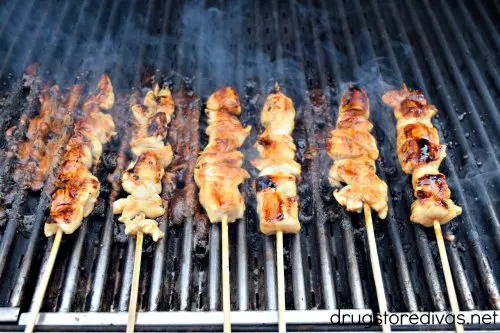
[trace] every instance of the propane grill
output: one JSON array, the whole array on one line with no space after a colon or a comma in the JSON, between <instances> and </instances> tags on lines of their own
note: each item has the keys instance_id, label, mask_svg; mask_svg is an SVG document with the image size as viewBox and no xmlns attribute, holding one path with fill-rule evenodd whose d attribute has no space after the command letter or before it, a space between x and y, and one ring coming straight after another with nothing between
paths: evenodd
<instances>
[{"instance_id":1,"label":"propane grill","mask_svg":"<svg viewBox=\"0 0 500 333\"><path fill-rule=\"evenodd\" d=\"M390 313L451 311L434 234L408 220L413 196L409 177L402 172L396 156L396 130L392 112L379 100L385 91L404 84L421 90L440 111L434 123L449 150L441 169L447 176L454 199L464 212L444 227L447 249L461 311L482 314L500 309L500 210L500 171L498 150L500 142L500 77L499 72L500 32L494 22L500 21L499 1L401 1L354 0L281 2L214 1L179 4L173 1L85 0L77 4L56 0L13 0L0 7L0 104L2 157L0 167L1 202L0 221L0 331L21 330L40 287L37 281L49 256L52 239L43 237L42 227L48 211L53 180L50 176L39 193L19 186L13 181L17 158L10 152L14 143L3 134L16 125L21 138L39 108L37 97L45 80L56 82L62 89L76 83L83 85L82 100L104 71L109 74L118 97L112 112L119 133L106 148L96 172L102 187L97 207L78 231L63 240L38 321L44 331L124 331L132 276L135 241L126 237L110 207L115 198L123 196L105 181L109 174L119 175L126 165L118 160L128 158L129 98L158 81L169 85L178 101L175 115L199 120L199 147L206 145L204 103L211 92L224 85L233 85L240 94L242 106L241 122L254 128L242 149L245 154L245 167L255 180L257 172L248 162L257 155L252 146L260 129L258 118L266 96L277 80L297 108L296 128L293 134L303 172L298 184L302 232L285 237L285 273L288 330L303 331L363 330L356 318L379 311L362 215L348 213L334 199L326 177L331 161L326 155L325 140L335 122L340 94L351 81L366 90L370 96L374 132L381 154L377 167L379 176L389 185L389 213L385 222L374 217L376 238ZM168 213L159 224L166 236L157 243L146 240L142 260L137 323L137 331L220 331L222 325L220 224L206 225L191 214L180 224L172 223ZM274 239L259 233L255 191L250 180L242 186L247 208L244 219L230 226L231 320L235 331L274 331L277 325L277 295ZM339 310L355 319L332 327L330 319ZM500 329L500 321L495 325L472 325L465 329ZM452 325L429 325L419 329L452 329ZM181 144L189 145L189 135L180 133ZM400 330L414 330L415 326L401 325Z\"/></svg>"}]
</instances>

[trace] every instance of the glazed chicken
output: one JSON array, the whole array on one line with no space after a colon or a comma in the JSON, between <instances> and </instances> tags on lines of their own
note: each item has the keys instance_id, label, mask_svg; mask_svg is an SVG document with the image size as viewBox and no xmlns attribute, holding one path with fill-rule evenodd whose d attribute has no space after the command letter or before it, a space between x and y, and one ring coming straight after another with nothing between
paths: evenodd
<instances>
[{"instance_id":1,"label":"glazed chicken","mask_svg":"<svg viewBox=\"0 0 500 333\"><path fill-rule=\"evenodd\" d=\"M243 144L251 129L251 126L243 127L237 117L241 112L241 108L237 92L232 87L226 87L218 90L209 97L205 111L207 115L208 125L206 133L209 137L209 142L197 161L194 173L195 181L199 188L199 196L200 202L205 209L209 218L212 223L221 222L225 214L229 222L233 222L243 217L245 209L245 204L238 187L249 177L248 172L241 167L243 163L243 154L236 150Z\"/></svg>"},{"instance_id":2,"label":"glazed chicken","mask_svg":"<svg viewBox=\"0 0 500 333\"><path fill-rule=\"evenodd\" d=\"M349 211L361 212L365 202L378 213L379 217L383 219L387 216L388 189L386 184L376 174L375 162L379 155L375 139L370 132L373 127L369 120L369 100L366 92L352 85L344 93L341 99L336 129L331 131L327 144L327 152L334 162L328 176L330 183L337 188L342 187L342 183L347 185L342 188L335 190L333 194L337 201Z\"/></svg>"},{"instance_id":3,"label":"glazed chicken","mask_svg":"<svg viewBox=\"0 0 500 333\"><path fill-rule=\"evenodd\" d=\"M62 164L59 170L56 183L57 189L53 195L49 218L46 223L44 230L47 237L56 233L59 228L67 234L73 233L81 224L83 219L91 213L99 195L100 185L98 180L89 169L98 163L102 150L102 145L108 142L116 133L114 132L115 126L111 116L102 112L110 109L114 104L114 94L110 79L107 75L103 75L98 84L98 90L85 101L83 109L84 113L83 117L76 123L74 133L67 145Z\"/></svg>"},{"instance_id":4,"label":"glazed chicken","mask_svg":"<svg viewBox=\"0 0 500 333\"><path fill-rule=\"evenodd\" d=\"M420 91L407 89L405 85L402 89L387 92L383 97L383 102L393 108L395 117L397 121L397 146L400 163L404 172L412 175L412 182L416 199L411 206L411 221L426 226L432 226L435 220L444 225L463 211L450 199L451 193L446 182L446 176L439 172L439 167L446 154L446 146L439 143L439 137L437 131L433 126L431 122L432 117L438 113L435 106L427 104L427 100Z\"/></svg>"},{"instance_id":5,"label":"glazed chicken","mask_svg":"<svg viewBox=\"0 0 500 333\"><path fill-rule=\"evenodd\" d=\"M301 165L294 160L296 147L291 136L294 129L295 111L292 100L281 92L278 84L276 84L275 91L268 96L260 117L261 124L267 129L259 136L255 145L259 153L259 159L251 162L260 171L255 183L255 188L257 195L257 209L260 219L260 231L267 235L274 234L280 231L286 233L297 233L301 230L298 215L298 199L295 179L301 175Z\"/></svg>"},{"instance_id":6,"label":"glazed chicken","mask_svg":"<svg viewBox=\"0 0 500 333\"><path fill-rule=\"evenodd\" d=\"M131 163L122 175L122 188L129 194L127 198L119 199L113 203L113 214L121 214L119 220L125 224L125 234L134 236L139 232L151 235L154 241L160 239L163 235L154 219L164 215L165 211L160 194L162 190L162 178L166 168L172 161L172 148L163 142L167 134L167 126L171 120L175 109L174 101L170 91L167 87L161 89L157 84L153 89L148 91L142 104L132 105L131 109L134 117L135 131L131 140L131 150L137 159Z\"/></svg>"}]
</instances>

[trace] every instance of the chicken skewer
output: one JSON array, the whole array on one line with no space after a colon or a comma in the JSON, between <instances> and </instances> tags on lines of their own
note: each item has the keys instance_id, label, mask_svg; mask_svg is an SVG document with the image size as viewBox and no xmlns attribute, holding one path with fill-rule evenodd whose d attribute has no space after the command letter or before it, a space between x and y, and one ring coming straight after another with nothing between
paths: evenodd
<instances>
[{"instance_id":1,"label":"chicken skewer","mask_svg":"<svg viewBox=\"0 0 500 333\"><path fill-rule=\"evenodd\" d=\"M111 115L101 112L111 109L114 104L114 94L110 79L107 75L103 75L98 84L98 90L86 100L83 106L84 115L75 125L74 133L67 145L62 164L59 170L56 182L57 189L53 195L49 218L46 222L44 230L46 236L56 235L53 242L49 258L41 279L40 285L42 289L38 298L34 300L31 317L24 331L32 333L36 322L55 261L63 233L70 234L76 231L81 224L84 217L88 216L92 211L99 195L100 184L97 178L88 170L99 163L103 144L107 143L116 133L114 132L115 126Z\"/></svg>"},{"instance_id":2,"label":"chicken skewer","mask_svg":"<svg viewBox=\"0 0 500 333\"><path fill-rule=\"evenodd\" d=\"M128 167L122 175L122 188L129 193L128 197L117 200L113 204L113 214L122 214L118 221L125 223L125 233L136 237L136 243L127 328L127 332L134 332L137 302L143 240L144 234L150 234L155 242L164 236L154 219L164 215L165 211L160 194L162 190L161 180L167 166L171 163L173 155L171 146L163 142L167 134L167 126L171 121L175 108L173 99L170 91L167 87L160 89L157 84L153 89L148 91L142 104L136 104L131 107L134 118L135 130L130 144L132 153L137 157Z\"/></svg>"},{"instance_id":3,"label":"chicken skewer","mask_svg":"<svg viewBox=\"0 0 500 333\"><path fill-rule=\"evenodd\" d=\"M206 211L211 223L222 222L222 268L224 328L225 333L231 332L230 311L229 255L228 242L228 224L233 222L243 217L245 209L245 204L238 187L246 179L250 177L247 171L242 168L244 155L238 149L243 143L251 130L251 126L243 127L237 117L241 112L241 106L237 92L232 87L225 87L214 92L208 99L205 112L208 118L208 126L205 133L209 136L209 142L199 157L195 167L195 181L200 190L199 194L200 202Z\"/></svg>"},{"instance_id":4,"label":"chicken skewer","mask_svg":"<svg viewBox=\"0 0 500 333\"><path fill-rule=\"evenodd\" d=\"M433 126L431 120L438 112L435 106L427 104L426 98L420 91L408 89L405 84L402 89L388 91L382 98L383 102L394 109L394 114L397 121L397 150L400 163L404 172L412 175L412 183L416 200L412 203L410 221L429 227L434 227L451 307L453 313L456 318L460 311L442 233L441 226L461 214L462 209L451 200L451 193L446 182L446 176L439 172L439 167L446 154L446 145L440 144L438 132ZM457 332L464 332L464 327L455 320L455 328Z\"/></svg>"},{"instance_id":5,"label":"chicken skewer","mask_svg":"<svg viewBox=\"0 0 500 333\"><path fill-rule=\"evenodd\" d=\"M298 198L296 184L296 179L301 175L301 165L294 160L296 147L291 136L294 128L295 111L292 100L281 92L277 83L274 92L269 95L262 110L260 120L265 129L263 133L259 135L255 146L258 150L260 159L251 162L260 171L255 183L255 187L257 194L257 209L259 214L261 232L267 235L276 234L278 290L278 304L279 332L286 332L285 311L285 296L283 250L283 233L298 233L301 227L298 217Z\"/></svg>"},{"instance_id":6,"label":"chicken skewer","mask_svg":"<svg viewBox=\"0 0 500 333\"><path fill-rule=\"evenodd\" d=\"M388 309L377 250L371 212L373 208L382 220L386 218L388 209L388 187L376 174L375 162L379 155L375 139L370 132L373 126L369 120L369 100L366 92L352 85L342 95L336 129L332 130L327 145L328 153L334 162L329 172L329 181L333 186L338 187L347 184L341 189L336 189L333 194L337 201L348 210L360 213L364 210L365 221L371 261L380 313L387 313ZM389 324L382 323L383 332L390 332L391 328Z\"/></svg>"}]
</instances>

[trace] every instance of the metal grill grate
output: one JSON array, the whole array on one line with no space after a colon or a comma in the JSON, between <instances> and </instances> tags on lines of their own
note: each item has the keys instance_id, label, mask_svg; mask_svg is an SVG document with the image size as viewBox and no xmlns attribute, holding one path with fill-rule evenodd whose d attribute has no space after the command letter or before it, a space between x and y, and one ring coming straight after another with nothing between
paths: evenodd
<instances>
[{"instance_id":1,"label":"metal grill grate","mask_svg":"<svg viewBox=\"0 0 500 333\"><path fill-rule=\"evenodd\" d=\"M413 197L408 177L401 172L395 151L395 123L391 111L380 104L380 96L386 90L406 82L408 86L421 89L440 110L435 124L449 151L442 168L447 175L454 198L465 212L443 229L456 237L446 244L462 310L499 310L500 234L499 210L500 78L499 72L500 32L495 24L500 18L499 2L425 1L418 5L411 1L314 0L287 3L274 0L269 2L217 1L178 4L174 1L88 0L75 4L58 0L8 1L0 10L0 52L1 132L36 113L40 80L23 84L22 73L31 62L39 63L39 76L64 86L78 82L90 89L104 70L109 73L119 97L113 112L125 134L129 112L126 98L148 85L144 78L167 82L186 99L182 113L199 115L201 146L205 143L203 101L215 88L231 83L240 93L243 109L242 122L255 127L244 147L248 162L252 157L260 108L276 80L293 99L298 112L294 136L304 173L299 185L302 233L285 238L286 309L297 310L289 318L295 329L310 330L308 323L324 328L335 308L362 313L378 310L361 216L346 213L334 200L325 176L330 162L324 155L324 140L336 117L339 95L349 82L356 82L368 91L372 105L372 119L381 154L378 171L390 187L390 207L387 221L376 221L376 235L389 308L391 312L445 311L450 308L433 233L409 222L409 206ZM41 318L49 331L61 325L96 326L126 323L122 312L127 309L135 243L124 237L108 207L117 194L104 185L97 211L78 232L64 240L42 310L49 314ZM190 322L216 327L222 322L220 294L220 231L217 225L209 227L207 249L197 235L200 221L188 217L180 227L165 219L161 225L167 236L159 244L145 244L139 302L138 328L174 326L188 330ZM8 153L8 142L1 137L2 159L0 167L1 200L7 216L0 223L0 312L0 330L13 329L7 323L18 323L18 314L29 311L39 274L52 243L41 235L49 197L14 187L11 178L14 160ZM242 187L248 207L245 220L230 226L231 255L232 310L245 310L232 318L243 329L262 323L273 325L276 305L274 240L259 233L253 188L249 181ZM127 152L126 139L123 135L105 150L98 174L103 186L107 175L115 170L117 157ZM35 215L31 231L25 231L25 215Z\"/></svg>"}]
</instances>

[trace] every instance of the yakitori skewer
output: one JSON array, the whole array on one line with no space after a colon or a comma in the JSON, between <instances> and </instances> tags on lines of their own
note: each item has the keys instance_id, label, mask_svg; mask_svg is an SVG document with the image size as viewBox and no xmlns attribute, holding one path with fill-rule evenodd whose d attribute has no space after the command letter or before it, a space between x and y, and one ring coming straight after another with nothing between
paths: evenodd
<instances>
[{"instance_id":1,"label":"yakitori skewer","mask_svg":"<svg viewBox=\"0 0 500 333\"><path fill-rule=\"evenodd\" d=\"M143 241L144 234L150 234L154 241L158 241L163 235L154 219L165 214L165 210L160 195L162 188L161 181L167 166L171 163L173 155L170 144L165 145L164 140L167 134L167 126L170 122L175 108L173 98L170 91L167 87L161 89L157 84L153 89L148 91L142 104L135 104L131 107L134 118L135 131L130 142L131 150L135 157L122 175L122 187L129 195L125 198L119 199L113 203L113 213L121 214L119 221L125 224L125 233L136 237L136 246L129 307L129 313L127 325L127 332L133 332L135 325L140 271Z\"/></svg>"},{"instance_id":2,"label":"yakitori skewer","mask_svg":"<svg viewBox=\"0 0 500 333\"><path fill-rule=\"evenodd\" d=\"M259 159L251 162L260 171L255 183L255 187L257 194L257 208L260 219L260 230L267 235L276 234L277 259L278 309L279 332L286 332L285 311L285 292L283 246L283 233L298 233L301 227L298 216L298 198L296 184L296 179L301 175L301 165L294 160L296 147L291 135L294 129L295 121L295 111L292 100L280 91L280 86L276 83L274 92L269 95L262 110L260 118L261 124L265 129L263 133L259 135L255 146L259 153Z\"/></svg>"},{"instance_id":3,"label":"yakitori skewer","mask_svg":"<svg viewBox=\"0 0 500 333\"><path fill-rule=\"evenodd\" d=\"M241 112L239 97L236 91L229 86L218 90L209 97L205 111L207 115L208 125L206 133L209 137L209 142L199 157L195 169L195 181L199 188L199 199L206 211L211 223L222 222L222 286L224 322L224 333L231 332L230 313L229 249L228 240L228 224L243 217L245 209L245 204L238 187L246 179L250 177L247 171L242 168L244 155L238 149L243 143L251 130L251 126L243 127L237 117Z\"/></svg>"},{"instance_id":4,"label":"yakitori skewer","mask_svg":"<svg viewBox=\"0 0 500 333\"><path fill-rule=\"evenodd\" d=\"M348 210L360 213L364 210L365 221L370 255L380 313L387 313L388 309L377 250L371 213L372 209L376 210L380 218L385 219L388 209L388 187L376 174L375 162L379 155L375 139L370 132L373 126L369 120L370 111L369 100L366 92L352 84L343 94L340 103L336 129L332 130L327 145L328 153L334 162L329 173L329 182L336 187L340 187L345 184L341 189L335 189L333 194L337 201ZM383 322L382 327L384 332L391 332L390 324Z\"/></svg>"},{"instance_id":5,"label":"yakitori skewer","mask_svg":"<svg viewBox=\"0 0 500 333\"><path fill-rule=\"evenodd\" d=\"M384 103L392 107L397 121L397 150L400 163L404 172L412 175L412 183L416 200L412 203L410 221L429 227L434 227L452 311L456 319L460 311L454 286L441 228L441 224L446 224L461 213L462 209L451 200L451 192L448 187L445 175L439 172L439 167L446 154L446 145L440 144L438 131L433 127L431 120L438 112L435 106L427 104L426 98L420 91L408 89L405 84L402 89L388 91L382 98ZM463 332L463 327L455 319L455 327L457 332Z\"/></svg>"},{"instance_id":6,"label":"yakitori skewer","mask_svg":"<svg viewBox=\"0 0 500 333\"><path fill-rule=\"evenodd\" d=\"M62 164L59 170L56 182L57 189L53 195L49 218L46 223L44 229L46 237L56 234L53 242L51 252L41 279L41 291L33 303L31 317L24 331L32 333L36 322L55 261L63 233L70 234L76 231L82 223L83 218L87 217L92 211L99 195L100 184L97 178L91 173L90 168L98 164L101 156L103 144L107 143L115 133L115 125L110 114L103 113L103 111L111 109L114 104L114 94L110 79L107 75L103 75L98 84L98 90L86 100L83 106L84 115L75 125L74 133L67 145Z\"/></svg>"}]
</instances>

